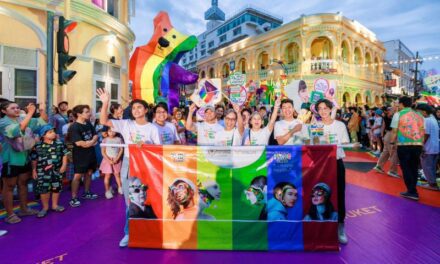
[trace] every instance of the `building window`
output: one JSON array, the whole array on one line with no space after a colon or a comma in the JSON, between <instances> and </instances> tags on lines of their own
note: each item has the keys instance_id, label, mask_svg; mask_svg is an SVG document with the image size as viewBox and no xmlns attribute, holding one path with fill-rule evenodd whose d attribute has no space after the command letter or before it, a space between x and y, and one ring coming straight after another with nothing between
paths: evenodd
<instances>
[{"instance_id":1,"label":"building window","mask_svg":"<svg viewBox=\"0 0 440 264\"><path fill-rule=\"evenodd\" d=\"M14 101L21 107L25 106L31 102L36 103L37 99L37 71L33 70L15 69L15 96Z\"/></svg>"},{"instance_id":2,"label":"building window","mask_svg":"<svg viewBox=\"0 0 440 264\"><path fill-rule=\"evenodd\" d=\"M192 61L194 57L192 54L189 58L189 61Z\"/></svg>"},{"instance_id":3,"label":"building window","mask_svg":"<svg viewBox=\"0 0 440 264\"><path fill-rule=\"evenodd\" d=\"M209 48L215 47L214 46L214 41L210 41L212 42L209 42L208 47Z\"/></svg>"},{"instance_id":4,"label":"building window","mask_svg":"<svg viewBox=\"0 0 440 264\"><path fill-rule=\"evenodd\" d=\"M205 50L201 50L201 57L205 56L206 52Z\"/></svg>"},{"instance_id":5,"label":"building window","mask_svg":"<svg viewBox=\"0 0 440 264\"><path fill-rule=\"evenodd\" d=\"M94 77L93 81L95 94L95 104L96 105L92 106L97 113L102 105L102 103L99 99L96 94L96 90L100 88L104 88L110 92L110 104L115 103L119 103L120 93L119 94L120 88L120 77L121 73L120 68L113 66L109 64L95 61L94 64Z\"/></svg>"},{"instance_id":6,"label":"building window","mask_svg":"<svg viewBox=\"0 0 440 264\"><path fill-rule=\"evenodd\" d=\"M241 31L241 26L239 27L234 29L233 31L233 35L235 36L241 34L242 30Z\"/></svg>"},{"instance_id":7,"label":"building window","mask_svg":"<svg viewBox=\"0 0 440 264\"><path fill-rule=\"evenodd\" d=\"M117 18L119 18L119 0L92 0L92 2L94 5L99 7L104 10L109 14Z\"/></svg>"},{"instance_id":8,"label":"building window","mask_svg":"<svg viewBox=\"0 0 440 264\"><path fill-rule=\"evenodd\" d=\"M227 38L226 39L226 34L221 36L220 37L220 43L225 42Z\"/></svg>"},{"instance_id":9,"label":"building window","mask_svg":"<svg viewBox=\"0 0 440 264\"><path fill-rule=\"evenodd\" d=\"M206 46L206 42L202 42L201 45L201 49L204 49Z\"/></svg>"}]
</instances>

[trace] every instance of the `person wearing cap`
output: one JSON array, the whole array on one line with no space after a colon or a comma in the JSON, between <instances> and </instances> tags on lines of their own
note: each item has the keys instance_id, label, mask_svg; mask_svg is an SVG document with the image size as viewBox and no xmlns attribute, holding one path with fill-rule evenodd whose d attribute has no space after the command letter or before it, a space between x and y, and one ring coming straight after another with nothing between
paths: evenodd
<instances>
[{"instance_id":1,"label":"person wearing cap","mask_svg":"<svg viewBox=\"0 0 440 264\"><path fill-rule=\"evenodd\" d=\"M197 107L194 103L189 107L189 111L185 127L189 131L197 133L197 145L202 146L214 146L216 143L216 137L217 133L220 133L224 131L224 127L220 125L217 121L217 119L214 107L209 105L205 106L204 115L204 122L193 124L193 115L197 108Z\"/></svg>"},{"instance_id":2,"label":"person wearing cap","mask_svg":"<svg viewBox=\"0 0 440 264\"><path fill-rule=\"evenodd\" d=\"M404 96L399 99L399 112L394 115L391 124L391 128L393 129L390 144L397 144L397 152L403 174L405 184L407 191L399 193L402 197L413 200L418 201L419 197L416 187L418 178L418 169L420 162L420 156L422 152L425 132L424 126L425 122L422 115L411 108L412 104L412 98Z\"/></svg>"},{"instance_id":3,"label":"person wearing cap","mask_svg":"<svg viewBox=\"0 0 440 264\"><path fill-rule=\"evenodd\" d=\"M307 214L304 219L306 221L316 220L321 221L325 221L327 220L334 221L338 220L338 214L335 210L333 205L330 200L331 194L331 189L326 183L322 183L322 182L315 185L312 190L311 197L311 205Z\"/></svg>"},{"instance_id":4,"label":"person wearing cap","mask_svg":"<svg viewBox=\"0 0 440 264\"><path fill-rule=\"evenodd\" d=\"M190 180L185 178L178 178L173 181L169 187L169 190L167 200L169 206L173 216L173 219L178 220L193 219L197 219L198 214L199 210L197 205L196 205L194 197L196 190L194 183Z\"/></svg>"},{"instance_id":5,"label":"person wearing cap","mask_svg":"<svg viewBox=\"0 0 440 264\"><path fill-rule=\"evenodd\" d=\"M436 180L436 167L438 159L439 149L439 127L436 119L433 114L435 110L432 107L425 103L420 103L416 106L416 110L424 116L425 131L423 151L421 155L421 166L428 183L420 185L421 187L432 190L439 190Z\"/></svg>"},{"instance_id":6,"label":"person wearing cap","mask_svg":"<svg viewBox=\"0 0 440 264\"><path fill-rule=\"evenodd\" d=\"M293 183L285 182L278 182L273 189L273 197L268 201L267 208L267 220L288 220L288 208L293 208L298 198L298 192L297 188Z\"/></svg>"},{"instance_id":7,"label":"person wearing cap","mask_svg":"<svg viewBox=\"0 0 440 264\"><path fill-rule=\"evenodd\" d=\"M36 144L31 152L32 168L32 175L36 182L36 192L40 194L42 205L42 209L38 212L37 217L41 218L46 216L49 210L49 206L50 194L52 194L52 204L51 209L55 212L62 212L66 209L58 204L60 193L62 189L62 174L66 171L67 165L67 158L68 150L64 143L57 139L57 135L53 126L51 125L45 125L40 130L40 135L41 141Z\"/></svg>"}]
</instances>

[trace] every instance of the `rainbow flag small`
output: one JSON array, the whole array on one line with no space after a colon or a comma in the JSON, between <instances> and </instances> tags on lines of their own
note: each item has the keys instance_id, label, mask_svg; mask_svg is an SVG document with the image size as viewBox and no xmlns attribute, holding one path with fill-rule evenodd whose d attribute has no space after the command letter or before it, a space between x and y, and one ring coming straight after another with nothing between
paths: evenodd
<instances>
[{"instance_id":1,"label":"rainbow flag small","mask_svg":"<svg viewBox=\"0 0 440 264\"><path fill-rule=\"evenodd\" d=\"M200 97L205 103L209 103L215 95L215 92L207 92L204 86L200 91L199 94Z\"/></svg>"}]
</instances>

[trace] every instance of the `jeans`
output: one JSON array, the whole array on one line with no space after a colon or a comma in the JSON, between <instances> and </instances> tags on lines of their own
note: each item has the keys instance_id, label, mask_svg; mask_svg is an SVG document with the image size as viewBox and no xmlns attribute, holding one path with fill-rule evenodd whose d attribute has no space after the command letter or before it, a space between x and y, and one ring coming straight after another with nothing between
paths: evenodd
<instances>
[{"instance_id":1,"label":"jeans","mask_svg":"<svg viewBox=\"0 0 440 264\"><path fill-rule=\"evenodd\" d=\"M420 157L422 150L422 146L397 146L397 152L403 174L404 181L407 189L407 192L411 194L417 194L417 190L416 188L418 176L418 169L420 161Z\"/></svg>"},{"instance_id":2,"label":"jeans","mask_svg":"<svg viewBox=\"0 0 440 264\"><path fill-rule=\"evenodd\" d=\"M436 167L438 158L438 154L422 154L421 157L421 165L425 176L427 180L430 185L437 185L436 180Z\"/></svg>"},{"instance_id":3,"label":"jeans","mask_svg":"<svg viewBox=\"0 0 440 264\"><path fill-rule=\"evenodd\" d=\"M124 154L123 162L122 160L121 176L121 180L124 198L126 206L126 217L125 215L126 220L124 228L124 231L125 235L129 235L128 224L128 214L129 200L129 196L128 189L129 183L128 179L129 173L129 158L127 158Z\"/></svg>"},{"instance_id":4,"label":"jeans","mask_svg":"<svg viewBox=\"0 0 440 264\"><path fill-rule=\"evenodd\" d=\"M389 171L397 173L397 166L398 160L397 153L396 149L393 149L393 145L390 144L391 138L391 131L389 131L385 134L384 139L384 147L378 162L379 163L376 164L382 168L388 159L391 163Z\"/></svg>"},{"instance_id":5,"label":"jeans","mask_svg":"<svg viewBox=\"0 0 440 264\"><path fill-rule=\"evenodd\" d=\"M345 172L345 167L342 159L338 159L340 160L337 160L337 176L338 206L338 223L344 223L345 218L346 214L345 199L345 189L346 185Z\"/></svg>"}]
</instances>

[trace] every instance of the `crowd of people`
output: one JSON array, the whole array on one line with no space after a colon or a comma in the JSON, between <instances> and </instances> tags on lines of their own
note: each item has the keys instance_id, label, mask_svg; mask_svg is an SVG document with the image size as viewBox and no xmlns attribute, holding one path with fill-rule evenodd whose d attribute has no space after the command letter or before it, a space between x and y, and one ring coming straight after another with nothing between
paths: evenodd
<instances>
[{"instance_id":1,"label":"crowd of people","mask_svg":"<svg viewBox=\"0 0 440 264\"><path fill-rule=\"evenodd\" d=\"M344 228L345 210L345 173L343 144L360 143L379 158L375 170L384 174L384 164L389 160L391 164L387 175L400 178L397 170L399 163L407 190L400 195L413 200L419 199L416 187L419 177L426 178L427 183L421 186L433 190L437 190L437 167L439 148L439 131L440 109L436 110L425 103L414 104L410 97L401 97L397 103L382 108L352 107L336 110L332 102L326 99L319 100L314 106L314 115L310 115L306 120L299 118L292 100L278 98L270 110L264 106L251 109L232 104L208 106L201 112L195 104L182 108L168 109L167 103L158 103L152 106L139 99L133 100L125 110L120 104L110 104L110 97L107 91L99 89L97 93L102 103L99 113L92 117L92 109L87 105L78 105L69 110L69 102L60 102L50 114L46 113L43 105L28 104L23 110L14 102L2 99L0 126L1 154L2 202L7 214L5 221L10 224L20 223L21 217L33 215L43 219L50 211L58 214L66 209L57 201L67 179L70 184L71 199L69 203L71 207L79 207L83 201L97 199L99 195L91 191L92 175L100 175L104 178L105 198L110 199L117 193L124 196L127 207L127 219L120 247L128 246L129 174L129 150L121 144L134 144L228 146L320 144L337 144L338 228L339 241L344 244L348 241ZM42 208L38 211L28 207L28 182L33 179L34 185L33 192L41 200ZM14 188L18 190L20 209L16 215L13 209ZM116 188L112 188L112 177L115 178ZM83 184L84 190L81 195L79 191ZM0 236L6 232L0 230Z\"/></svg>"}]
</instances>

